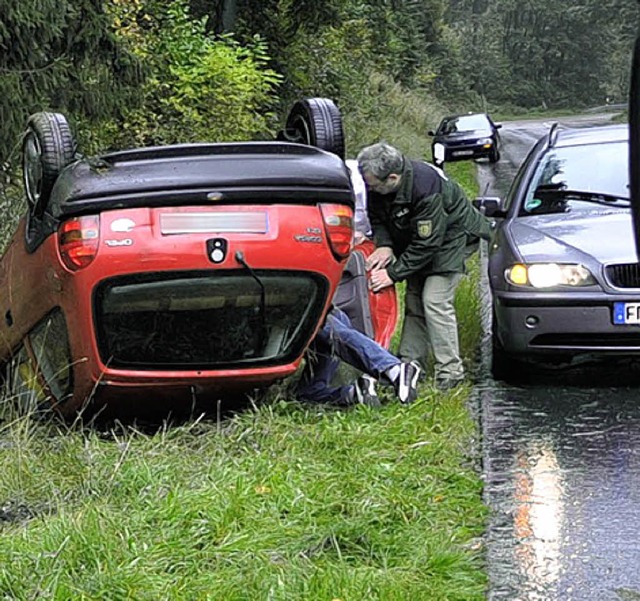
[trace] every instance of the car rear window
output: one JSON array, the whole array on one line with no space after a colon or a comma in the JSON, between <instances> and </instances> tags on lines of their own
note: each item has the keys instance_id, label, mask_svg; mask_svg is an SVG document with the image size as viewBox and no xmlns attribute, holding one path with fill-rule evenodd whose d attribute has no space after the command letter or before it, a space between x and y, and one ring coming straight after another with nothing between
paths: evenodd
<instances>
[{"instance_id":1,"label":"car rear window","mask_svg":"<svg viewBox=\"0 0 640 601\"><path fill-rule=\"evenodd\" d=\"M143 369L216 369L248 364L265 365L288 362L301 354L325 304L329 285L320 275L303 272L234 270L223 273L218 271L148 274L120 277L105 281L98 288L95 297L95 317L100 355L104 363L112 367Z\"/></svg>"}]
</instances>

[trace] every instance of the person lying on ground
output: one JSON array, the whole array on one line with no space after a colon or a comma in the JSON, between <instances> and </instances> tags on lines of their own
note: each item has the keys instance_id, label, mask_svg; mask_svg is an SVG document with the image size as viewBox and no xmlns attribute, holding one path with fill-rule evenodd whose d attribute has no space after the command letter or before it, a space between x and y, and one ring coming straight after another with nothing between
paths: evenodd
<instances>
[{"instance_id":1,"label":"person lying on ground","mask_svg":"<svg viewBox=\"0 0 640 601\"><path fill-rule=\"evenodd\" d=\"M301 401L332 404L339 406L349 406L359 403L378 408L381 404L376 389L376 381L388 384L392 386L399 401L404 404L412 403L417 397L417 387L421 369L416 363L402 361L375 341L354 327L346 313L337 307L333 306L309 348L306 357L306 364L298 385L297 396ZM364 373L352 384L333 386L332 382L338 370L341 360Z\"/></svg>"}]
</instances>

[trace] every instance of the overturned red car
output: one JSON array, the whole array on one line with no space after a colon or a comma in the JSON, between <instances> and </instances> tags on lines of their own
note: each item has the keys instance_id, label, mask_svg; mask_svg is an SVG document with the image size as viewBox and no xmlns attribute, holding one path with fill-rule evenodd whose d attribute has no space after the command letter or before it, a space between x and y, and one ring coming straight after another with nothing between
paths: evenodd
<instances>
[{"instance_id":1,"label":"overturned red car","mask_svg":"<svg viewBox=\"0 0 640 601\"><path fill-rule=\"evenodd\" d=\"M344 141L339 112L331 100L318 98L296 102L277 141L187 144L131 149L88 158L79 154L66 117L59 113L37 113L29 118L23 144L23 168L27 210L0 261L0 363L3 367L5 396L11 397L22 409L51 408L68 418L85 409L127 414L157 410L181 411L262 390L296 371L309 344L329 308L349 259L345 282L366 282L361 259L372 249L366 244L353 254L353 188L344 160ZM383 344L388 344L397 316L394 293L375 297L370 305L365 283L363 297L352 308L351 317ZM355 294L346 292L344 304L354 305Z\"/></svg>"}]
</instances>

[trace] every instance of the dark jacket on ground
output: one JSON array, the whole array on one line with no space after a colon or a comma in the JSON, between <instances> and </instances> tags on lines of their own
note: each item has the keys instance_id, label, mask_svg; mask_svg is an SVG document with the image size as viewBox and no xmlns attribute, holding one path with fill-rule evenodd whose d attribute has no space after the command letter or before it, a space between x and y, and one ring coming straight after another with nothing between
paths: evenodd
<instances>
[{"instance_id":1,"label":"dark jacket on ground","mask_svg":"<svg viewBox=\"0 0 640 601\"><path fill-rule=\"evenodd\" d=\"M442 273L463 272L468 241L479 238L490 239L492 222L479 212L469 201L460 186L446 177L441 170L427 163L405 159L399 190L393 193L384 195L369 191L367 208L377 246L391 247L396 257L395 262L386 269L392 281L401 281L412 275L428 275Z\"/></svg>"}]
</instances>

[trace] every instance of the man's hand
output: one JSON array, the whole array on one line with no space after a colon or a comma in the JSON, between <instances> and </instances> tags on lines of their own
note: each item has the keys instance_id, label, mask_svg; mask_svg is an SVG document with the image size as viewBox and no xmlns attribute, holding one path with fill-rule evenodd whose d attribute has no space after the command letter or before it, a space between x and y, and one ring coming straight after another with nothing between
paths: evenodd
<instances>
[{"instance_id":1,"label":"man's hand","mask_svg":"<svg viewBox=\"0 0 640 601\"><path fill-rule=\"evenodd\" d=\"M393 250L389 247L379 247L368 257L365 264L367 271L384 268L393 260Z\"/></svg>"},{"instance_id":2,"label":"man's hand","mask_svg":"<svg viewBox=\"0 0 640 601\"><path fill-rule=\"evenodd\" d=\"M372 291L377 293L384 288L394 285L394 281L390 278L386 269L382 268L377 268L371 271L369 279L369 287Z\"/></svg>"}]
</instances>

